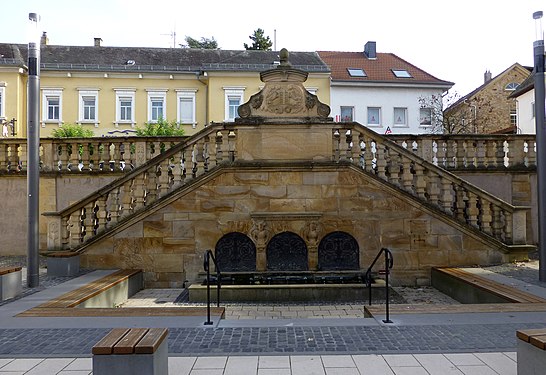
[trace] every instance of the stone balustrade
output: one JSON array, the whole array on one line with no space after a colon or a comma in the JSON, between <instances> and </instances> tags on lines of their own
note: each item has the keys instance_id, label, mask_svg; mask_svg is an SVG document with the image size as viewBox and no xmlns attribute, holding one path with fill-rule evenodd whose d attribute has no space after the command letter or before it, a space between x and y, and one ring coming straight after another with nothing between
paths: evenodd
<instances>
[{"instance_id":1,"label":"stone balustrade","mask_svg":"<svg viewBox=\"0 0 546 375\"><path fill-rule=\"evenodd\" d=\"M412 151L407 146L413 138L407 136L402 143L397 138L380 135L357 123L328 123L310 127L306 124L276 125L261 128L261 137L251 135L255 126L236 124L214 124L160 153L160 157L149 160L150 143L136 143L131 139L107 140L111 153L110 170L122 169L120 160L129 165L139 166L93 194L57 213L48 213L48 250L74 249L114 227L119 223L151 206L159 199L220 165L235 162L243 163L270 162L274 156L280 153L285 163L294 161L301 163L301 155L308 155L309 162L346 163L358 167L374 178L380 179L398 191L418 199L420 204L445 213L467 228L472 227L506 244L526 244L526 208L513 206L463 180L439 165L464 160L468 168L473 163L479 167L506 163L506 151L503 157L484 146L474 156L471 164L470 153L462 153L460 159L446 151L444 155L436 149L433 154L441 162L431 163L428 156L424 159L418 154L433 149L436 138L427 138ZM83 151L80 159L57 159L61 169L79 163L79 169L92 168L101 163L100 158L93 158L91 152ZM524 145L526 138L516 138L512 142L503 140L503 147L514 148ZM524 165L534 162L533 153L528 151L517 154ZM306 152L292 156L294 143L307 142ZM87 140L87 150L100 150L100 140ZM50 144L54 147L80 147L81 143L58 143ZM135 146L127 158L124 151ZM501 141L479 143L482 145L497 144ZM310 133L314 136L303 137L296 136ZM157 140L154 147L160 147Z\"/></svg>"},{"instance_id":2,"label":"stone balustrade","mask_svg":"<svg viewBox=\"0 0 546 375\"><path fill-rule=\"evenodd\" d=\"M536 135L492 135L468 134L466 135L389 135L388 138L405 148L415 153L422 158L440 167L447 169L503 169L507 168L530 169L536 168Z\"/></svg>"},{"instance_id":3,"label":"stone balustrade","mask_svg":"<svg viewBox=\"0 0 546 375\"><path fill-rule=\"evenodd\" d=\"M334 143L333 160L339 162L351 162L367 172L421 200L422 204L432 206L443 211L460 222L471 226L507 244L526 244L525 225L525 217L528 207L516 207L478 188L437 165L442 164L455 168L462 162L468 168L486 167L494 163L495 167L506 162L506 158L491 152L485 147L480 147L480 152L463 152L446 155L438 152L431 153L433 143L442 138L425 137L425 141L410 137L393 138L380 135L358 124L340 125L331 129ZM534 152L523 153L524 137L507 143L514 149L521 146L521 152L514 152L519 161L530 160L534 161ZM466 140L463 138L445 143L450 146ZM433 154L436 158L436 163L427 162ZM413 140L417 145L412 146L411 152L408 146ZM487 144L475 141L474 146ZM501 144L499 140L488 144ZM453 147L455 151L463 149Z\"/></svg>"},{"instance_id":4,"label":"stone balustrade","mask_svg":"<svg viewBox=\"0 0 546 375\"><path fill-rule=\"evenodd\" d=\"M149 207L160 198L205 173L216 166L234 161L234 143L236 136L236 130L229 131L219 124L208 127L193 137L183 141L163 152L161 158L148 161L95 193L57 213L44 213L48 218L48 249L74 249L81 244L115 226L124 219ZM138 159L140 145L136 144L136 153ZM116 145L131 145L121 142Z\"/></svg>"},{"instance_id":5,"label":"stone balustrade","mask_svg":"<svg viewBox=\"0 0 546 375\"><path fill-rule=\"evenodd\" d=\"M388 135L389 139L435 165L449 170L512 169L520 169L531 170L536 168L536 148L534 135ZM128 172L184 140L187 137L112 137L108 138L45 138L40 140L40 156L41 172L83 173L97 173ZM6 138L0 140L0 173L18 173L25 172L27 167L27 146L26 139Z\"/></svg>"},{"instance_id":6,"label":"stone balustrade","mask_svg":"<svg viewBox=\"0 0 546 375\"><path fill-rule=\"evenodd\" d=\"M40 140L40 168L42 172L85 173L91 172L96 173L128 172L181 142L188 137L118 137L100 138L44 138ZM0 173L18 173L25 172L27 168L27 146L26 139L8 138L0 140Z\"/></svg>"}]
</instances>

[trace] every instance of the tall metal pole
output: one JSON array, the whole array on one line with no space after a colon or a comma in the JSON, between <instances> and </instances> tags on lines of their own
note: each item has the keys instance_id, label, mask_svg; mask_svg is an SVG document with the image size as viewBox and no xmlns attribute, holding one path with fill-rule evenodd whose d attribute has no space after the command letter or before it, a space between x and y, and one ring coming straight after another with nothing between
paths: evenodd
<instances>
[{"instance_id":1,"label":"tall metal pole","mask_svg":"<svg viewBox=\"0 0 546 375\"><path fill-rule=\"evenodd\" d=\"M28 223L27 232L28 236L27 253L27 283L30 288L39 286L39 101L40 81L39 77L40 73L40 42L37 38L37 28L39 20L38 14L34 13L29 13L30 27L36 30L30 30L33 35L32 39L28 45L28 66L27 119L27 149L28 155L27 178L27 203Z\"/></svg>"},{"instance_id":2,"label":"tall metal pole","mask_svg":"<svg viewBox=\"0 0 546 375\"><path fill-rule=\"evenodd\" d=\"M542 11L532 13L536 23L536 39L533 44L534 52L534 75L535 109L536 133L537 163L537 187L538 209L538 230L539 252L539 281L546 281L546 181L546 139L545 118L546 114L545 109L545 81L544 38L541 25Z\"/></svg>"}]
</instances>

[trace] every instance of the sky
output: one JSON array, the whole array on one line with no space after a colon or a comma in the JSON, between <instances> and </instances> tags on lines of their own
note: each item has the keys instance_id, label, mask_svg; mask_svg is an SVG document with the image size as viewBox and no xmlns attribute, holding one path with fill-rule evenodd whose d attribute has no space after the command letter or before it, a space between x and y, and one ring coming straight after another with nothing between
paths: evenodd
<instances>
[{"instance_id":1,"label":"sky","mask_svg":"<svg viewBox=\"0 0 546 375\"><path fill-rule=\"evenodd\" d=\"M535 11L546 11L546 2L538 0L501 1L489 0L459 0L455 1L429 0L339 0L327 2L287 0L265 1L230 0L189 1L185 0L158 0L148 1L126 0L0 0L0 12L1 18L0 43L29 43L28 12L38 13L41 18L39 30L47 32L50 44L92 46L95 37L101 37L103 46L148 47L169 48L184 42L185 37L215 39L222 50L244 50L243 43L252 44L249 36L260 27L279 50L286 47L289 51L363 51L366 42L375 40L378 53L392 53L438 78L456 83L451 92L463 96L483 84L484 71L489 70L494 77L517 62L525 66L533 66L533 42L536 38L535 23L532 16Z\"/></svg>"}]
</instances>

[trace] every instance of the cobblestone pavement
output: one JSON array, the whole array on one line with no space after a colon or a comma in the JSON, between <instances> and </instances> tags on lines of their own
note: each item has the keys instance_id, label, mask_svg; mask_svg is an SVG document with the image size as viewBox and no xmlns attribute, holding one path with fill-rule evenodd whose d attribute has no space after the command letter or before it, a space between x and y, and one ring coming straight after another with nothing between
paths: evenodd
<instances>
[{"instance_id":1,"label":"cobblestone pavement","mask_svg":"<svg viewBox=\"0 0 546 375\"><path fill-rule=\"evenodd\" d=\"M280 327L246 327L205 329L201 328L169 328L169 353L185 355L314 354L433 353L464 352L486 352L515 351L516 345L515 330L527 328L538 328L544 326L539 324L499 324L481 325L470 324L466 325L396 326L342 326ZM110 329L2 329L0 333L0 357L21 356L89 356L93 347Z\"/></svg>"}]
</instances>

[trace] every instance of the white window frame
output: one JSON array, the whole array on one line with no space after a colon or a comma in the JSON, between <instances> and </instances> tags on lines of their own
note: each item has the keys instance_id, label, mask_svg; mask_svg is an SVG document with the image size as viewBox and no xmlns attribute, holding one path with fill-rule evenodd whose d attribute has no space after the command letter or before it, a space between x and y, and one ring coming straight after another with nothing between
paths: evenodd
<instances>
[{"instance_id":1,"label":"white window frame","mask_svg":"<svg viewBox=\"0 0 546 375\"><path fill-rule=\"evenodd\" d=\"M367 109L366 120L368 128L369 127L382 127L382 113L381 115L382 110L381 107L375 106L368 106ZM370 110L377 110L378 116L379 117L376 124L375 122L370 122Z\"/></svg>"},{"instance_id":2,"label":"white window frame","mask_svg":"<svg viewBox=\"0 0 546 375\"><path fill-rule=\"evenodd\" d=\"M236 117L230 118L230 108L229 101L232 99L238 99L240 104L239 105L244 104L244 95L245 87L224 87L225 101L225 112L224 121L234 121Z\"/></svg>"},{"instance_id":3,"label":"white window frame","mask_svg":"<svg viewBox=\"0 0 546 375\"><path fill-rule=\"evenodd\" d=\"M167 114L166 99L167 89L147 89L148 99L147 98L148 106L148 123L157 123L160 116L163 120L167 120L166 112ZM154 118L154 113L153 103L157 101L158 98L162 104L161 111L162 109L162 114L156 118Z\"/></svg>"},{"instance_id":4,"label":"white window frame","mask_svg":"<svg viewBox=\"0 0 546 375\"><path fill-rule=\"evenodd\" d=\"M116 93L116 113L115 126L117 127L121 124L127 124L132 126L130 127L135 127L136 122L135 119L135 93L136 89L114 89ZM131 119L129 120L124 119L123 121L121 118L121 99L128 99L131 103Z\"/></svg>"},{"instance_id":5,"label":"white window frame","mask_svg":"<svg viewBox=\"0 0 546 375\"><path fill-rule=\"evenodd\" d=\"M408 108L406 107L394 107L393 110L393 127L408 127ZM397 119L397 112L402 112L403 118L404 119L401 118L402 122L398 122Z\"/></svg>"},{"instance_id":6,"label":"white window frame","mask_svg":"<svg viewBox=\"0 0 546 375\"><path fill-rule=\"evenodd\" d=\"M99 125L99 108L98 103L99 89L78 89L79 95L79 109L78 124L92 124L96 127L100 126ZM90 97L94 98L94 119L85 119L85 99Z\"/></svg>"},{"instance_id":7,"label":"white window frame","mask_svg":"<svg viewBox=\"0 0 546 375\"><path fill-rule=\"evenodd\" d=\"M191 125L195 129L197 125L196 118L196 95L197 89L177 89L177 123L183 125ZM189 121L183 121L181 110L182 111L181 100L191 101L191 109L192 107L191 120Z\"/></svg>"},{"instance_id":8,"label":"white window frame","mask_svg":"<svg viewBox=\"0 0 546 375\"><path fill-rule=\"evenodd\" d=\"M354 116L355 114L355 110L354 106L340 106L340 122L353 122L355 121ZM350 110L351 114L350 119L346 120L343 117L343 109Z\"/></svg>"},{"instance_id":9,"label":"white window frame","mask_svg":"<svg viewBox=\"0 0 546 375\"><path fill-rule=\"evenodd\" d=\"M63 122L63 89L61 88L42 88L42 124L43 128L47 123L52 123L57 124L61 126ZM58 103L59 111L58 119L49 118L49 100L53 99L57 97L59 104Z\"/></svg>"},{"instance_id":10,"label":"white window frame","mask_svg":"<svg viewBox=\"0 0 546 375\"><path fill-rule=\"evenodd\" d=\"M432 113L432 108L426 107L419 109L419 127L424 128L429 128L433 126ZM430 114L429 119L430 120L426 121L430 123L423 123L424 118L423 117L422 112L426 110Z\"/></svg>"}]
</instances>

